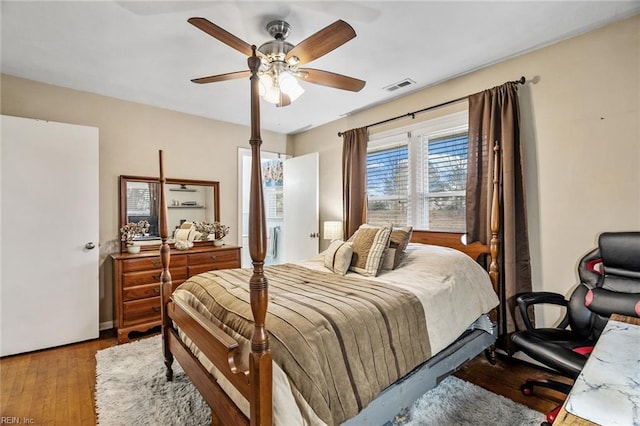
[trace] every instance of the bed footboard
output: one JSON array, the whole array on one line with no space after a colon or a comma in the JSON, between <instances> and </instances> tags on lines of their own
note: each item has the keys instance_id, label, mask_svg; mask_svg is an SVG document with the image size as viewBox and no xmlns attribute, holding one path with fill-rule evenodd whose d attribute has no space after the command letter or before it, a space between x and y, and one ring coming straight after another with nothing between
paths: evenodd
<instances>
[{"instance_id":1,"label":"bed footboard","mask_svg":"<svg viewBox=\"0 0 640 426\"><path fill-rule=\"evenodd\" d=\"M166 337L169 351L177 360L212 410L212 418L217 418L223 425L249 425L249 420L220 386L215 379L202 365L180 338L178 329L183 331L206 357L214 364L216 368L245 398L250 399L249 371L238 368L237 361L239 355L239 346L236 341L190 306L178 301L170 301L167 306L167 313L170 318L177 328L171 327L167 332Z\"/></svg>"},{"instance_id":2,"label":"bed footboard","mask_svg":"<svg viewBox=\"0 0 640 426\"><path fill-rule=\"evenodd\" d=\"M238 368L239 352L239 345L235 340L209 321L201 314L192 307L178 301L173 301L168 304L168 314L175 324L181 330L193 341L196 346L234 386L245 398L249 399L249 371ZM173 334L177 333L176 329L172 329Z\"/></svg>"},{"instance_id":3,"label":"bed footboard","mask_svg":"<svg viewBox=\"0 0 640 426\"><path fill-rule=\"evenodd\" d=\"M199 362L179 338L176 330L171 330L168 334L168 345L170 350L187 374L194 385L211 408L212 410L212 419L216 419L217 421L212 420L212 424L231 425L249 425L249 420L228 396L224 391L217 383L215 379Z\"/></svg>"}]
</instances>

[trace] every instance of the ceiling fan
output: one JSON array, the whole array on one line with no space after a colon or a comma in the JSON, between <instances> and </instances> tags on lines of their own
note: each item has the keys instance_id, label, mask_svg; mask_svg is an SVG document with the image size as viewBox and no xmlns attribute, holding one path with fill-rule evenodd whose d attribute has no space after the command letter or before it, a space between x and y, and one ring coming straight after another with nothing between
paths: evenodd
<instances>
[{"instance_id":1,"label":"ceiling fan","mask_svg":"<svg viewBox=\"0 0 640 426\"><path fill-rule=\"evenodd\" d=\"M297 79L312 83L355 92L360 91L365 85L365 81L343 75L316 69L299 67L330 52L355 37L356 33L348 23L339 20L315 33L295 46L286 40L291 28L289 24L282 20L268 22L266 29L274 39L262 44L255 52L262 62L257 73L260 79L260 95L267 101L279 106L287 106L305 91L297 84ZM188 18L189 23L222 42L248 56L252 56L253 52L252 46L206 19L199 17ZM249 77L252 71L246 70L193 79L192 82L202 84Z\"/></svg>"}]
</instances>

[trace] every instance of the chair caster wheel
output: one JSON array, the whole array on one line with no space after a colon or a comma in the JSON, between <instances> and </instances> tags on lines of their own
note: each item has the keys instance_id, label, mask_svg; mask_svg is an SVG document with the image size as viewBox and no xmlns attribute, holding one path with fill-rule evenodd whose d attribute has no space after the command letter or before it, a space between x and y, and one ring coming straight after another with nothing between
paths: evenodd
<instances>
[{"instance_id":1,"label":"chair caster wheel","mask_svg":"<svg viewBox=\"0 0 640 426\"><path fill-rule=\"evenodd\" d=\"M546 422L547 421L543 422L542 421L541 426L552 426L552 423Z\"/></svg>"},{"instance_id":2,"label":"chair caster wheel","mask_svg":"<svg viewBox=\"0 0 640 426\"><path fill-rule=\"evenodd\" d=\"M520 386L520 389L523 395L528 396L534 395L533 394L533 385L523 384Z\"/></svg>"}]
</instances>

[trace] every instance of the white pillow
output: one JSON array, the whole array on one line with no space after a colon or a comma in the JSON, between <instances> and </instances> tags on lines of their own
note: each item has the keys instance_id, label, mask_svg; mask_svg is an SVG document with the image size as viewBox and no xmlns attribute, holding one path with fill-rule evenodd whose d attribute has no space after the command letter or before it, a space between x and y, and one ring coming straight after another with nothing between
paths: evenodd
<instances>
[{"instance_id":1,"label":"white pillow","mask_svg":"<svg viewBox=\"0 0 640 426\"><path fill-rule=\"evenodd\" d=\"M350 242L346 242L339 240L334 240L323 254L324 258L324 265L333 272L340 275L345 275L350 265L353 252L353 244Z\"/></svg>"}]
</instances>

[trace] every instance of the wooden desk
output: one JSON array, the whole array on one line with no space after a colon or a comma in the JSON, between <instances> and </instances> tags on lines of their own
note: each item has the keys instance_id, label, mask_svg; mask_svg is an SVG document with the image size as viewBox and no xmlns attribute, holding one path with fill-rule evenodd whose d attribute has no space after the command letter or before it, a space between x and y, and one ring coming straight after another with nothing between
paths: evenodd
<instances>
[{"instance_id":1,"label":"wooden desk","mask_svg":"<svg viewBox=\"0 0 640 426\"><path fill-rule=\"evenodd\" d=\"M568 396L553 424L554 426L558 425L567 426L584 426L599 425L571 413L566 410L566 405L569 398ZM639 326L640 326L640 318L631 317L613 314L609 320L623 322ZM596 344L596 348L597 346L599 343Z\"/></svg>"}]
</instances>

